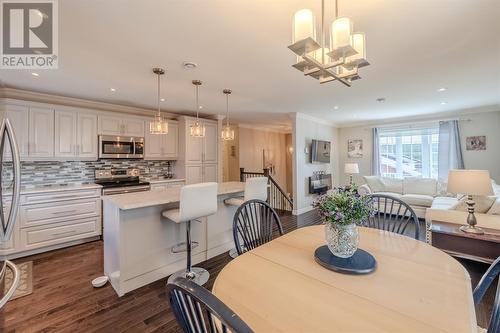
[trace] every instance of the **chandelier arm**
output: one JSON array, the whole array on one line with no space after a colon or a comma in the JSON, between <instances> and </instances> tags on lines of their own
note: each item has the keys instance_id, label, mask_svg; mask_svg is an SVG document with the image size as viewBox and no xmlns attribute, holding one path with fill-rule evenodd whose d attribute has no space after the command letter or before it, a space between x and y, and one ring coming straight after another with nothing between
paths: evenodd
<instances>
[{"instance_id":1,"label":"chandelier arm","mask_svg":"<svg viewBox=\"0 0 500 333\"><path fill-rule=\"evenodd\" d=\"M303 58L310 63L318 67L320 71L335 78L336 79L340 82L349 87L351 87L351 83L346 80L340 77L330 69L326 69L323 65L308 55L304 55Z\"/></svg>"}]
</instances>

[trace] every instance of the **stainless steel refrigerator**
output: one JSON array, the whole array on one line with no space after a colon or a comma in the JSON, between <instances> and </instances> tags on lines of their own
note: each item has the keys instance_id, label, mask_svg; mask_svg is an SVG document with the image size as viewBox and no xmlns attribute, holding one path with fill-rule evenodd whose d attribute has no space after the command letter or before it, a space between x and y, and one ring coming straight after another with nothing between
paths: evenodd
<instances>
[{"instance_id":1,"label":"stainless steel refrigerator","mask_svg":"<svg viewBox=\"0 0 500 333\"><path fill-rule=\"evenodd\" d=\"M18 147L14 131L10 122L6 117L2 121L0 129L0 245L6 244L11 239L16 221L19 206L20 192L20 159ZM0 254L0 310L13 295L19 283L20 274L18 268L10 261ZM12 273L12 282L9 288L5 291L5 277L9 269Z\"/></svg>"}]
</instances>

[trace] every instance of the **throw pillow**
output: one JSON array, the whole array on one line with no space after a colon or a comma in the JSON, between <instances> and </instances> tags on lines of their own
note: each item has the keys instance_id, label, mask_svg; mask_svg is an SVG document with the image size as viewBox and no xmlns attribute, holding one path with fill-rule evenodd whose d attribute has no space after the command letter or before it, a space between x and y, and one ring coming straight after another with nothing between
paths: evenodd
<instances>
[{"instance_id":1,"label":"throw pillow","mask_svg":"<svg viewBox=\"0 0 500 333\"><path fill-rule=\"evenodd\" d=\"M437 180L429 178L409 177L410 178L404 178L403 183L403 194L419 194L423 195L436 196L437 188Z\"/></svg>"},{"instance_id":2,"label":"throw pillow","mask_svg":"<svg viewBox=\"0 0 500 333\"><path fill-rule=\"evenodd\" d=\"M487 214L489 214L500 215L500 196L498 196L495 201L491 207L488 211Z\"/></svg>"},{"instance_id":3,"label":"throw pillow","mask_svg":"<svg viewBox=\"0 0 500 333\"><path fill-rule=\"evenodd\" d=\"M364 179L369 187L372 193L381 192L385 191L385 187L379 176L364 176Z\"/></svg>"},{"instance_id":4,"label":"throw pillow","mask_svg":"<svg viewBox=\"0 0 500 333\"><path fill-rule=\"evenodd\" d=\"M485 196L472 196L475 203L475 213L486 213L489 211L496 199L495 197ZM455 205L450 208L451 210L466 211L467 211L467 206L466 202L467 200L467 196L465 196L459 200Z\"/></svg>"}]
</instances>

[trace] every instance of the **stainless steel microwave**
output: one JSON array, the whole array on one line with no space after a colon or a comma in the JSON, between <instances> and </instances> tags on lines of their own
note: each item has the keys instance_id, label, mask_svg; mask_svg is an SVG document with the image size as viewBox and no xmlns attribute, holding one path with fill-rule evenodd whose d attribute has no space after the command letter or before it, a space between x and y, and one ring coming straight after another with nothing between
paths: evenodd
<instances>
[{"instance_id":1,"label":"stainless steel microwave","mask_svg":"<svg viewBox=\"0 0 500 333\"><path fill-rule=\"evenodd\" d=\"M99 138L99 158L112 158L135 159L142 159L144 155L144 138L142 137L111 136L101 135Z\"/></svg>"}]
</instances>

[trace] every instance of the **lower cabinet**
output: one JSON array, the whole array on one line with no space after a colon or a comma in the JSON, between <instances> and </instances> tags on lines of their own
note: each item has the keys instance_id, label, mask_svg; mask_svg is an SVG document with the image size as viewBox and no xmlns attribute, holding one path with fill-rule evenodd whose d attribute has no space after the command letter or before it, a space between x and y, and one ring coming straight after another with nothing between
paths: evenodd
<instances>
[{"instance_id":1,"label":"lower cabinet","mask_svg":"<svg viewBox=\"0 0 500 333\"><path fill-rule=\"evenodd\" d=\"M0 247L0 254L12 258L20 257L72 245L94 239L102 234L101 207L100 188L87 188L83 189L30 193L21 195L19 211L14 231L11 240Z\"/></svg>"},{"instance_id":2,"label":"lower cabinet","mask_svg":"<svg viewBox=\"0 0 500 333\"><path fill-rule=\"evenodd\" d=\"M162 191L171 188L177 188L181 187L185 185L185 182L183 181L158 181L151 184L151 190L154 191Z\"/></svg>"}]
</instances>

